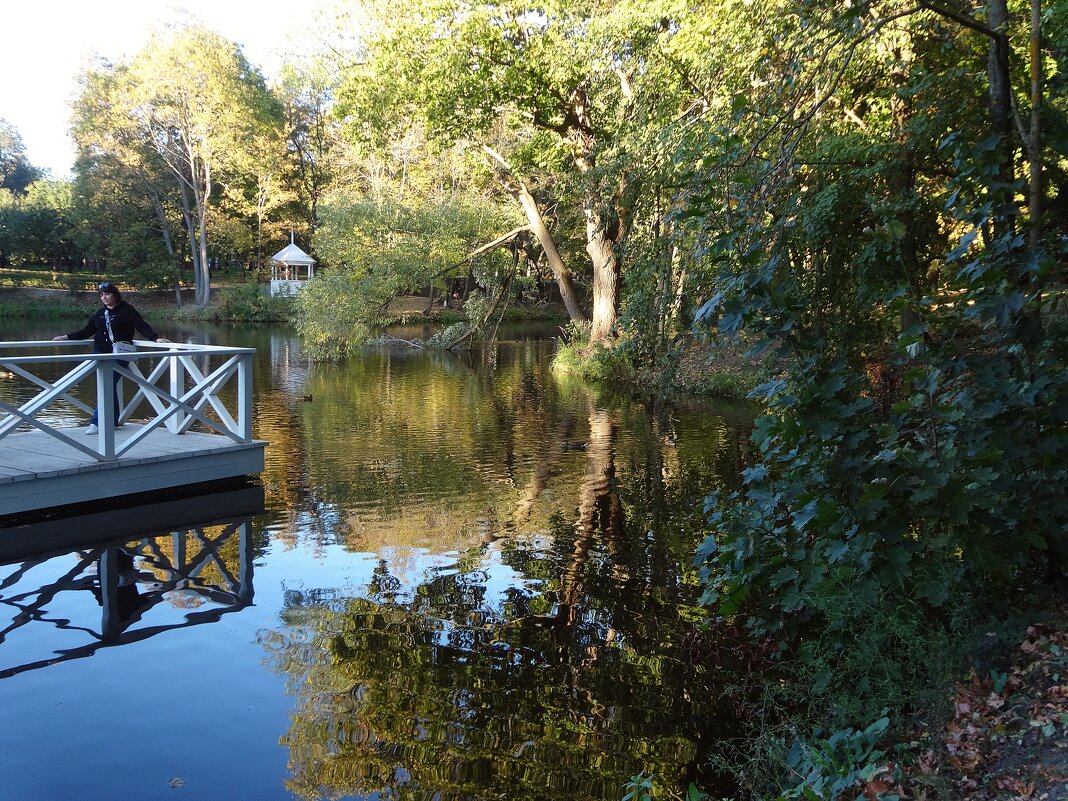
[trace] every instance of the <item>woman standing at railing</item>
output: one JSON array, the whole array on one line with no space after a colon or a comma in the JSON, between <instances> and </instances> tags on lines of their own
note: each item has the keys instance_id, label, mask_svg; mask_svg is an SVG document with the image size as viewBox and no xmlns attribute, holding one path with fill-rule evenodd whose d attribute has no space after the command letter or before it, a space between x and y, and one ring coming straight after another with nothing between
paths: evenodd
<instances>
[{"instance_id":1,"label":"woman standing at railing","mask_svg":"<svg viewBox=\"0 0 1068 801\"><path fill-rule=\"evenodd\" d=\"M135 330L143 334L145 339L168 344L170 340L159 336L132 305L122 300L118 288L111 281L106 281L97 286L103 307L89 317L85 326L77 331L54 337L53 341L94 339L93 353L122 353L135 351L132 342ZM121 376L114 371L115 417L116 425L120 425L119 420L120 409L118 403L117 386ZM95 408L90 422L84 434L91 435L98 432L98 410ZM130 362L118 359L115 366L126 368Z\"/></svg>"}]
</instances>

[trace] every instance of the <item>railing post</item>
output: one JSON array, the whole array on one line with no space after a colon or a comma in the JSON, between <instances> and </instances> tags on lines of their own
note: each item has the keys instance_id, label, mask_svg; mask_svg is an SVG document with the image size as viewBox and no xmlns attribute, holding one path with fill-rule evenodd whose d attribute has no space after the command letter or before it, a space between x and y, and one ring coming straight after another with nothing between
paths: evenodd
<instances>
[{"instance_id":1,"label":"railing post","mask_svg":"<svg viewBox=\"0 0 1068 801\"><path fill-rule=\"evenodd\" d=\"M125 422L122 416L124 405L124 386L125 382L120 379L114 383L115 389L114 395L116 404L115 415L116 422L120 425ZM127 367L134 364L134 361L126 362ZM117 363L112 362L113 370Z\"/></svg>"},{"instance_id":2,"label":"railing post","mask_svg":"<svg viewBox=\"0 0 1068 801\"><path fill-rule=\"evenodd\" d=\"M103 548L98 561L98 578L101 597L102 614L101 635L103 642L115 642L124 630L121 615L119 611L118 596L119 574L121 570L118 558L118 548L114 546Z\"/></svg>"},{"instance_id":3,"label":"railing post","mask_svg":"<svg viewBox=\"0 0 1068 801\"><path fill-rule=\"evenodd\" d=\"M239 583L239 588L236 594L241 602L248 604L252 603L254 595L252 580L254 559L253 546L253 540L250 522L247 520L241 523L239 530L240 534L239 547L240 556L238 577Z\"/></svg>"},{"instance_id":4,"label":"railing post","mask_svg":"<svg viewBox=\"0 0 1068 801\"><path fill-rule=\"evenodd\" d=\"M173 564L175 571L184 576L185 566L187 558L187 531L175 531L171 533L172 540Z\"/></svg>"},{"instance_id":5,"label":"railing post","mask_svg":"<svg viewBox=\"0 0 1068 801\"><path fill-rule=\"evenodd\" d=\"M170 394L178 399L184 392L184 369L179 358L181 352L171 349L166 357L170 359ZM179 411L167 420L166 425L169 432L175 435L180 433L185 417L183 412Z\"/></svg>"},{"instance_id":6,"label":"railing post","mask_svg":"<svg viewBox=\"0 0 1068 801\"><path fill-rule=\"evenodd\" d=\"M239 433L243 440L252 440L252 418L253 398L252 375L252 359L251 354L245 353L240 356L238 367L238 419Z\"/></svg>"},{"instance_id":7,"label":"railing post","mask_svg":"<svg viewBox=\"0 0 1068 801\"><path fill-rule=\"evenodd\" d=\"M116 401L114 383L115 374L113 358L96 360L98 440L99 453L107 460L115 460L115 427Z\"/></svg>"}]
</instances>

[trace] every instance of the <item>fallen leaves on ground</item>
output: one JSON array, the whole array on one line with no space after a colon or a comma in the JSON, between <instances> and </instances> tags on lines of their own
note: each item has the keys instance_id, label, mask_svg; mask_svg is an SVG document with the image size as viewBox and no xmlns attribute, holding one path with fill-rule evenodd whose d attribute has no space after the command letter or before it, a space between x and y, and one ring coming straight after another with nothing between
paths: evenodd
<instances>
[{"instance_id":1,"label":"fallen leaves on ground","mask_svg":"<svg viewBox=\"0 0 1068 801\"><path fill-rule=\"evenodd\" d=\"M895 794L904 799L952 798L956 801L1057 801L1068 798L1068 633L1031 625L1023 642L1017 648L1004 672L994 671L982 678L974 673L954 687L953 718L939 730L925 731L918 725L912 742L900 748L901 761L889 766L897 781L887 788L885 780L865 789L866 797L873 799Z\"/></svg>"}]
</instances>

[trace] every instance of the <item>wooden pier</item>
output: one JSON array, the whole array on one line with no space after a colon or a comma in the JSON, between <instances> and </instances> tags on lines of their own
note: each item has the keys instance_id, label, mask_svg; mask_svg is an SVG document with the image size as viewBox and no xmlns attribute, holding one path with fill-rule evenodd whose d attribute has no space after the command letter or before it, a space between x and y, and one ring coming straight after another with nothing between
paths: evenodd
<instances>
[{"instance_id":1,"label":"wooden pier","mask_svg":"<svg viewBox=\"0 0 1068 801\"><path fill-rule=\"evenodd\" d=\"M77 348L84 352L85 342L0 342L0 467L0 518L15 514L238 477L262 471L266 442L252 438L252 348L137 342L138 352L124 355L61 352ZM100 410L98 434L84 436L85 425L94 405ZM121 388L133 391L128 403L111 391L114 372L122 376Z\"/></svg>"}]
</instances>

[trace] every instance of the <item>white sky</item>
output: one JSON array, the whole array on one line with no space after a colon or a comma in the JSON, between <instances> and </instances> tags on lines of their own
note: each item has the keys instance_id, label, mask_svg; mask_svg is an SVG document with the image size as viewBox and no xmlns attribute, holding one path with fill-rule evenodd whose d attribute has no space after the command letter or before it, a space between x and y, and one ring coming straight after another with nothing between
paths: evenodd
<instances>
[{"instance_id":1,"label":"white sky","mask_svg":"<svg viewBox=\"0 0 1068 801\"><path fill-rule=\"evenodd\" d=\"M213 30L241 45L246 58L271 79L290 50L314 21L317 10L327 5L325 0L180 0L170 3L143 0L16 0L3 4L4 43L0 48L0 116L19 130L31 164L51 170L55 177L68 177L75 156L69 134L69 102L75 91L77 74L95 52L115 62L130 57L145 44L150 30L169 22L197 19Z\"/></svg>"}]
</instances>

